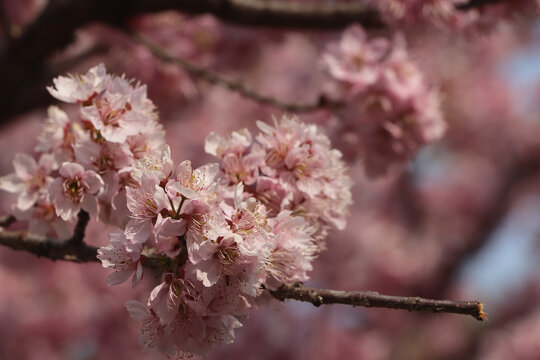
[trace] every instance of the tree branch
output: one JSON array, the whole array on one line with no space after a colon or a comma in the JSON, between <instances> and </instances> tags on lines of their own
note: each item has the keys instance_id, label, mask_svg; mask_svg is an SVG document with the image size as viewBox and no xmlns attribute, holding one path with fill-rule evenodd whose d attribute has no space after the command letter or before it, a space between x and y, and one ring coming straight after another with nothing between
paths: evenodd
<instances>
[{"instance_id":1,"label":"tree branch","mask_svg":"<svg viewBox=\"0 0 540 360\"><path fill-rule=\"evenodd\" d=\"M384 295L374 292L353 292L311 288L297 284L291 286L285 285L275 291L269 291L278 300L292 299L300 301L310 302L317 307L323 304L342 304L356 306L398 309L404 309L410 311L431 311L437 313L452 313L470 315L479 320L486 320L486 316L483 310L483 304L476 301L431 300L418 297L401 297ZM87 262L100 262L96 257L98 248L87 244L83 241L84 233L89 217L86 212L81 211L72 237L67 240L60 240L29 233L25 231L0 231L0 244L15 250L30 252L40 257L44 257L54 260L62 260L80 263ZM161 270L164 265L163 259L156 257L143 257L143 266L155 270Z\"/></svg>"},{"instance_id":2,"label":"tree branch","mask_svg":"<svg viewBox=\"0 0 540 360\"><path fill-rule=\"evenodd\" d=\"M12 31L10 22L6 10L6 5L3 1L0 5L0 25L4 36L4 40L8 43L12 41Z\"/></svg>"},{"instance_id":3,"label":"tree branch","mask_svg":"<svg viewBox=\"0 0 540 360\"><path fill-rule=\"evenodd\" d=\"M196 65L184 59L172 55L152 42L137 34L130 34L135 41L144 46L157 58L167 63L176 64L189 73L211 84L223 87L231 91L238 93L244 97L251 99L261 104L269 105L286 111L295 112L310 112L325 109L335 109L343 106L343 103L333 102L321 95L316 102L300 104L287 102L282 101L270 96L266 96L246 87L243 83L236 81L227 79L205 68Z\"/></svg>"},{"instance_id":4,"label":"tree branch","mask_svg":"<svg viewBox=\"0 0 540 360\"><path fill-rule=\"evenodd\" d=\"M461 301L439 300L426 299L418 297L403 297L384 295L374 292L369 291L363 292L331 290L307 287L298 284L294 285L284 285L275 291L271 291L272 295L279 300L292 299L311 303L317 307L324 304L342 304L356 306L397 309L401 309L411 311L430 311L436 313L451 313L469 315L480 321L487 320L486 315L483 310L483 303L476 301Z\"/></svg>"},{"instance_id":5,"label":"tree branch","mask_svg":"<svg viewBox=\"0 0 540 360\"><path fill-rule=\"evenodd\" d=\"M67 240L62 240L50 238L24 231L0 231L0 244L9 247L14 250L24 251L32 253L40 257L45 257L54 260L63 260L77 262L90 262L99 261L96 257L98 248L82 242L71 241L75 238Z\"/></svg>"},{"instance_id":6,"label":"tree branch","mask_svg":"<svg viewBox=\"0 0 540 360\"><path fill-rule=\"evenodd\" d=\"M469 0L471 1L465 3L456 5L456 9L461 10L467 10L495 4L503 2L506 2L506 0Z\"/></svg>"},{"instance_id":7,"label":"tree branch","mask_svg":"<svg viewBox=\"0 0 540 360\"><path fill-rule=\"evenodd\" d=\"M0 228L3 227L7 227L11 225L16 220L14 216L12 215L6 215L1 217L0 218Z\"/></svg>"},{"instance_id":8,"label":"tree branch","mask_svg":"<svg viewBox=\"0 0 540 360\"><path fill-rule=\"evenodd\" d=\"M43 86L50 83L54 75L47 67L46 61L54 52L63 48L72 42L76 30L92 22L100 22L121 28L128 19L136 15L171 10L175 10L188 14L211 14L222 20L236 24L258 27L317 29L342 28L352 23L360 23L366 28L376 28L384 26L378 12L358 2L305 4L290 2L286 0L276 1L254 0L114 0L50 0L40 16L12 41L0 47L0 96L3 100L3 105L0 109L0 123L6 122L12 116L37 107L46 105L50 99ZM472 0L458 8L464 10L477 6L482 6L489 2L497 2L497 0Z\"/></svg>"},{"instance_id":9,"label":"tree branch","mask_svg":"<svg viewBox=\"0 0 540 360\"><path fill-rule=\"evenodd\" d=\"M63 260L77 262L88 262L99 261L96 257L98 248L88 245L83 241L86 227L89 221L89 214L82 210L78 213L78 220L74 229L74 232L71 238L67 240L63 240L51 238L47 238L44 236L30 233L26 231L0 231L0 244L11 248L15 250L31 252L39 257L45 257L54 260ZM4 223L3 219L6 219L4 226L8 226L16 220L11 214L3 217L0 223Z\"/></svg>"}]
</instances>

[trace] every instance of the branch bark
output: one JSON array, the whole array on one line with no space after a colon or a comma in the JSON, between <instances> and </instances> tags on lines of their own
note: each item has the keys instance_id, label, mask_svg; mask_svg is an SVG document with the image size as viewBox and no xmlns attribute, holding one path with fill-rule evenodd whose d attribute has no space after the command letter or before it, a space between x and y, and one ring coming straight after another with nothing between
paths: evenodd
<instances>
[{"instance_id":1,"label":"branch bark","mask_svg":"<svg viewBox=\"0 0 540 360\"><path fill-rule=\"evenodd\" d=\"M135 41L144 46L157 58L164 62L169 63L176 64L187 72L211 84L223 87L233 92L238 93L244 97L251 99L260 104L269 105L286 111L295 112L311 112L323 109L336 109L345 105L339 102L333 102L321 95L317 101L310 103L294 103L282 101L270 96L263 95L247 87L241 82L227 79L205 68L196 65L184 59L171 55L165 50L138 34L130 34Z\"/></svg>"},{"instance_id":2,"label":"branch bark","mask_svg":"<svg viewBox=\"0 0 540 360\"><path fill-rule=\"evenodd\" d=\"M311 303L317 307L324 304L342 304L355 306L397 309L401 309L411 311L430 311L436 313L451 313L469 315L480 321L487 320L486 315L483 310L483 303L476 301L461 301L439 300L428 299L417 297L402 297L385 295L369 291L362 292L352 291L344 291L306 287L297 284L295 285L285 285L275 291L271 291L272 295L279 300L292 299Z\"/></svg>"},{"instance_id":3,"label":"branch bark","mask_svg":"<svg viewBox=\"0 0 540 360\"><path fill-rule=\"evenodd\" d=\"M472 316L476 319L482 321L487 319L483 309L483 304L477 301L459 301L426 299L418 297L401 297L385 295L374 292L354 292L311 288L296 284L294 285L285 285L275 291L269 291L275 298L282 301L288 299L309 302L316 306L324 304L342 304L356 306L398 309L402 309L410 311L431 311L437 313L452 313ZM85 262L100 262L96 257L98 248L87 244L83 240L85 229L90 216L85 212L81 210L72 238L65 240L54 239L29 233L25 231L0 231L0 244L15 250L30 252L40 257L44 257L54 260L62 260L80 263ZM163 265L162 259L155 257L143 257L143 266L155 270L161 269Z\"/></svg>"}]
</instances>

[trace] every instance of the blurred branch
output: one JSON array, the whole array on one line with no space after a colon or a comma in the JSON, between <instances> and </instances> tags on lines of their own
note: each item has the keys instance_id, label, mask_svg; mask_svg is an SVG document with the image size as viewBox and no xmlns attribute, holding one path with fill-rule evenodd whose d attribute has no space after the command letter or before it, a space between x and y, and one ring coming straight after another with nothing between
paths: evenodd
<instances>
[{"instance_id":1,"label":"blurred branch","mask_svg":"<svg viewBox=\"0 0 540 360\"><path fill-rule=\"evenodd\" d=\"M452 313L470 315L479 320L486 320L486 316L483 310L483 304L476 301L458 301L425 299L418 297L401 297L384 295L374 292L354 292L309 288L297 284L290 286L285 285L275 291L270 292L275 298L281 300L288 299L309 302L316 306L324 304L342 304L356 306L398 309L402 309L410 311L431 311L437 313ZM80 263L85 262L100 262L96 257L98 248L87 244L83 240L85 229L89 220L87 212L81 211L78 215L78 220L72 237L67 240L60 240L29 233L25 231L0 231L0 244L15 250L30 252L40 257L44 257L54 260L62 260ZM143 266L156 270L162 269L163 265L162 259L158 257L143 257ZM181 265L186 261L188 257L183 257Z\"/></svg>"},{"instance_id":2,"label":"blurred branch","mask_svg":"<svg viewBox=\"0 0 540 360\"><path fill-rule=\"evenodd\" d=\"M196 65L184 59L169 54L163 49L141 36L136 34L131 34L133 39L144 46L157 58L167 63L176 64L189 73L211 84L223 87L231 91L236 92L245 97L253 100L261 104L269 105L286 111L295 112L310 112L322 109L332 109L342 107L344 103L332 102L321 95L318 100L312 103L301 104L285 102L272 97L263 95L253 90L246 87L243 83L236 81L227 79L205 68Z\"/></svg>"},{"instance_id":3,"label":"blurred branch","mask_svg":"<svg viewBox=\"0 0 540 360\"><path fill-rule=\"evenodd\" d=\"M0 217L0 227L7 227L9 226L16 220L14 216L12 215L7 215Z\"/></svg>"},{"instance_id":4,"label":"blurred branch","mask_svg":"<svg viewBox=\"0 0 540 360\"><path fill-rule=\"evenodd\" d=\"M309 302L318 307L323 304L342 304L356 306L397 309L401 309L411 311L430 311L436 313L452 313L470 315L479 321L488 320L483 310L483 303L476 301L461 301L439 300L426 299L418 297L403 297L383 295L376 292L357 292L322 289L294 285L292 286L285 285L270 293L279 300L292 299L300 301Z\"/></svg>"},{"instance_id":5,"label":"blurred branch","mask_svg":"<svg viewBox=\"0 0 540 360\"><path fill-rule=\"evenodd\" d=\"M6 10L6 6L5 2L1 2L3 3L0 3L0 24L6 42L8 43L12 41L12 34L11 25Z\"/></svg>"},{"instance_id":6,"label":"blurred branch","mask_svg":"<svg viewBox=\"0 0 540 360\"><path fill-rule=\"evenodd\" d=\"M380 16L376 11L359 2L306 4L286 1L240 0L120 0L113 1L104 0L49 0L45 8L35 21L25 28L18 37L0 47L0 97L3 101L3 105L0 109L0 124L8 121L10 117L37 107L46 105L50 99L43 85L50 83L54 75L45 62L55 52L62 49L73 41L76 30L92 22L100 22L120 27L133 16L148 13L175 10L189 14L211 14L222 20L236 24L257 27L271 27L283 29L297 28L310 29L340 29L352 23L360 23L366 28L377 28L383 26ZM468 3L461 6L461 10L484 5L489 2L485 0L472 0Z\"/></svg>"},{"instance_id":7,"label":"blurred branch","mask_svg":"<svg viewBox=\"0 0 540 360\"><path fill-rule=\"evenodd\" d=\"M463 245L453 251L447 251L443 262L432 278L430 278L424 289L417 289L418 292L436 297L443 296L446 290L455 278L463 263L482 248L488 242L504 220L511 209L517 194L525 181L538 174L540 167L540 151L536 150L520 159L514 159L509 166L503 166L499 177L501 180L498 188L491 197L491 203L486 207L486 211L478 220L476 229L472 232L468 238L463 241ZM432 280L436 278L436 283Z\"/></svg>"},{"instance_id":8,"label":"blurred branch","mask_svg":"<svg viewBox=\"0 0 540 360\"><path fill-rule=\"evenodd\" d=\"M507 0L471 0L467 2L464 2L466 3L456 5L456 9L461 10L467 10L484 6L491 5L503 2L507 2Z\"/></svg>"}]
</instances>

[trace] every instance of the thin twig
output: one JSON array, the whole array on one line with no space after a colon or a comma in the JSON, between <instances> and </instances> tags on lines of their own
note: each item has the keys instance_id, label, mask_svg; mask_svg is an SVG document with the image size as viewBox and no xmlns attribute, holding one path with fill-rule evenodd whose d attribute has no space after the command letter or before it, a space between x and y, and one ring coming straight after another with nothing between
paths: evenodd
<instances>
[{"instance_id":1,"label":"thin twig","mask_svg":"<svg viewBox=\"0 0 540 360\"><path fill-rule=\"evenodd\" d=\"M227 79L205 68L196 65L184 59L171 55L165 50L143 37L137 34L131 34L133 39L144 46L157 58L167 63L171 63L179 66L189 73L209 83L223 87L231 91L236 92L247 98L251 99L261 104L269 105L286 111L295 112L311 112L323 109L335 109L343 106L344 104L340 102L333 102L321 95L316 102L301 104L282 101L270 96L263 95L253 90L246 87L243 83L236 81Z\"/></svg>"},{"instance_id":2,"label":"thin twig","mask_svg":"<svg viewBox=\"0 0 540 360\"><path fill-rule=\"evenodd\" d=\"M410 311L430 311L436 313L451 313L469 315L480 321L487 320L486 315L483 310L483 303L476 301L461 301L439 300L428 299L417 297L403 297L384 295L374 292L369 291L363 292L330 290L328 289L320 289L295 285L285 285L275 291L271 291L271 294L279 300L292 299L311 303L317 307L324 304L342 304L356 306L396 309L402 309Z\"/></svg>"}]
</instances>

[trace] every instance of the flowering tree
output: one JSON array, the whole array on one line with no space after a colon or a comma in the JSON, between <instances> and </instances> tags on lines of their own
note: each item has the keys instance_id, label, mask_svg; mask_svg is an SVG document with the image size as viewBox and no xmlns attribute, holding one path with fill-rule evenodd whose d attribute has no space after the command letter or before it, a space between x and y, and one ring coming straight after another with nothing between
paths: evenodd
<instances>
[{"instance_id":1,"label":"flowering tree","mask_svg":"<svg viewBox=\"0 0 540 360\"><path fill-rule=\"evenodd\" d=\"M51 2L5 2L3 7L2 96L3 143L8 147L0 189L13 194L2 201L5 215L0 221L0 244L25 253L16 255L4 249L7 288L13 288L13 299L34 288L41 275L55 288L68 273L80 275L53 300L63 325L50 329L51 317L23 322L2 317L21 328L7 335L4 355L8 358L138 358L145 355L133 345L135 322L139 345L156 357L219 356L309 358L493 358L505 352L526 360L537 356L534 336L516 351L507 338L495 354L488 343L507 322L512 337L538 325L536 320L520 323L515 316L537 312L537 305L510 307L514 313L479 334L469 318L412 315L397 312L359 311L355 306L464 314L486 321L481 301L441 300L463 298L465 292L455 280L467 257L488 244L523 194L532 193L539 163L534 133L539 126L528 118L538 110L524 98L520 104L512 95L510 82L496 73L512 54L534 42L535 2L430 0L416 1L187 1ZM353 305L344 312L338 308L304 312L282 305L287 299L313 303ZM38 352L12 347L6 344L39 333L43 342L28 341ZM36 273L37 279L17 282L17 271ZM67 263L33 262L27 253ZM538 291L527 290L515 298L538 299ZM301 335L298 320L318 330ZM101 262L106 275L81 263ZM131 287L104 288L101 284L121 285L131 278ZM38 312L44 305L26 304ZM306 335L311 346L299 346Z\"/></svg>"}]
</instances>

